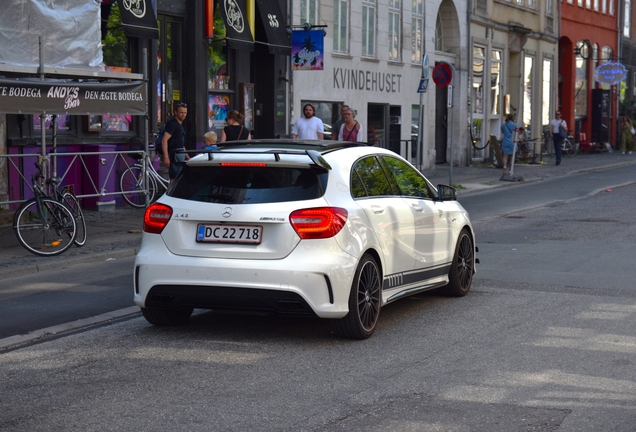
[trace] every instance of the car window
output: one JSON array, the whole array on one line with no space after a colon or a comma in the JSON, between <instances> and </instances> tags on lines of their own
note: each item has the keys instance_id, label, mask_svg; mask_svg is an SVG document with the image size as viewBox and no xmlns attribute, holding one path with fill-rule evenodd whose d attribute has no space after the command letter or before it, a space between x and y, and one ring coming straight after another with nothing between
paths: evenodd
<instances>
[{"instance_id":1,"label":"car window","mask_svg":"<svg viewBox=\"0 0 636 432\"><path fill-rule=\"evenodd\" d=\"M240 204L272 203L315 199L321 197L324 193L324 186L327 174L317 169L306 169L283 167L231 167L186 165L167 193L169 196L194 201L217 203Z\"/></svg>"},{"instance_id":2,"label":"car window","mask_svg":"<svg viewBox=\"0 0 636 432\"><path fill-rule=\"evenodd\" d=\"M360 160L353 166L351 183L352 185L352 194L353 198L367 196L388 196L395 195L390 185L384 169L382 167L376 157L370 156Z\"/></svg>"},{"instance_id":3,"label":"car window","mask_svg":"<svg viewBox=\"0 0 636 432\"><path fill-rule=\"evenodd\" d=\"M400 191L400 194L404 196L416 197L420 197L432 199L434 195L426 181L419 172L402 160L388 156L382 156L381 159L386 166L389 172L395 180Z\"/></svg>"}]
</instances>

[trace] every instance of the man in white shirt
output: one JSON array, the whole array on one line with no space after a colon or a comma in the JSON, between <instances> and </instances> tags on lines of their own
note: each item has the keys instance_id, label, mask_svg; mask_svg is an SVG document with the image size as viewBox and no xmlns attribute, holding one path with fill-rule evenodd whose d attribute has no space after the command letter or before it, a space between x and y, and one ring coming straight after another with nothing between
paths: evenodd
<instances>
[{"instance_id":1,"label":"man in white shirt","mask_svg":"<svg viewBox=\"0 0 636 432\"><path fill-rule=\"evenodd\" d=\"M304 117L298 119L292 129L292 138L295 139L324 140L324 125L321 119L315 117L315 107L308 103L304 105L303 110Z\"/></svg>"}]
</instances>

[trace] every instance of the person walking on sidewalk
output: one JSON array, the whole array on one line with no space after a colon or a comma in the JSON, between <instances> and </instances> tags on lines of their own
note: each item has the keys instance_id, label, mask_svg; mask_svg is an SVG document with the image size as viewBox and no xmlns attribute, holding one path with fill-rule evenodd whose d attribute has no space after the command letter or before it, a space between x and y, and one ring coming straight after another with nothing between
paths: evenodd
<instances>
[{"instance_id":1,"label":"person walking on sidewalk","mask_svg":"<svg viewBox=\"0 0 636 432\"><path fill-rule=\"evenodd\" d=\"M504 176L509 173L509 163L512 164L512 156L514 152L514 148L515 144L513 140L515 131L517 127L512 114L508 114L506 117L505 122L501 127L502 136L501 149L502 149L503 173Z\"/></svg>"},{"instance_id":2,"label":"person walking on sidewalk","mask_svg":"<svg viewBox=\"0 0 636 432\"><path fill-rule=\"evenodd\" d=\"M337 139L341 141L359 142L363 142L363 134L361 131L361 124L355 120L354 111L349 108L344 112L344 117L345 121L340 127Z\"/></svg>"},{"instance_id":3,"label":"person walking on sidewalk","mask_svg":"<svg viewBox=\"0 0 636 432\"><path fill-rule=\"evenodd\" d=\"M221 143L229 141L242 140L251 140L251 135L248 129L244 128L243 124L244 120L244 115L235 110L231 110L227 115L226 120L228 126L225 126L222 131L220 141Z\"/></svg>"},{"instance_id":4,"label":"person walking on sidewalk","mask_svg":"<svg viewBox=\"0 0 636 432\"><path fill-rule=\"evenodd\" d=\"M567 130L568 132L567 123L562 119L560 111L555 111L555 119L551 120L549 128L550 133L554 146L556 162L556 165L560 165L562 156L562 143L566 137L561 135L561 128L563 128L567 137Z\"/></svg>"},{"instance_id":5,"label":"person walking on sidewalk","mask_svg":"<svg viewBox=\"0 0 636 432\"><path fill-rule=\"evenodd\" d=\"M165 126L165 131L162 138L163 159L162 164L169 169L170 184L181 170L181 166L176 164L173 159L176 149L185 148L185 144L186 132L183 123L187 115L187 104L183 103L175 104L176 110L174 114L174 118L168 121ZM186 153L186 159L190 158Z\"/></svg>"},{"instance_id":6,"label":"person walking on sidewalk","mask_svg":"<svg viewBox=\"0 0 636 432\"><path fill-rule=\"evenodd\" d=\"M627 153L631 155L634 148L634 136L636 133L634 126L631 120L628 116L623 116L621 119L621 149L623 155Z\"/></svg>"},{"instance_id":7,"label":"person walking on sidewalk","mask_svg":"<svg viewBox=\"0 0 636 432\"><path fill-rule=\"evenodd\" d=\"M324 125L321 119L315 116L315 107L311 104L308 103L303 106L303 116L296 121L292 129L292 139L323 140L324 138Z\"/></svg>"}]
</instances>

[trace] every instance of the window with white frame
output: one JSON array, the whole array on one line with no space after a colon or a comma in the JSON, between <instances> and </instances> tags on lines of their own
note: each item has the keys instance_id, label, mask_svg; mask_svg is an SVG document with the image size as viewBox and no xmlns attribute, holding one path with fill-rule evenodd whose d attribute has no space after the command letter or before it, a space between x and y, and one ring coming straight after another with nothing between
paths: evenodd
<instances>
[{"instance_id":1,"label":"window with white frame","mask_svg":"<svg viewBox=\"0 0 636 432\"><path fill-rule=\"evenodd\" d=\"M376 0L362 0L362 56L367 57L375 57L375 48L376 18L377 5Z\"/></svg>"},{"instance_id":2,"label":"window with white frame","mask_svg":"<svg viewBox=\"0 0 636 432\"><path fill-rule=\"evenodd\" d=\"M599 10L599 0L594 0L594 9L597 13Z\"/></svg>"},{"instance_id":3,"label":"window with white frame","mask_svg":"<svg viewBox=\"0 0 636 432\"><path fill-rule=\"evenodd\" d=\"M412 0L412 14L411 37L411 42L412 46L411 61L414 63L420 63L422 56L422 45L424 29L423 4L423 0Z\"/></svg>"},{"instance_id":4,"label":"window with white frame","mask_svg":"<svg viewBox=\"0 0 636 432\"><path fill-rule=\"evenodd\" d=\"M624 0L624 21L623 34L626 38L630 36L631 16L630 17L631 11L631 0Z\"/></svg>"},{"instance_id":5,"label":"window with white frame","mask_svg":"<svg viewBox=\"0 0 636 432\"><path fill-rule=\"evenodd\" d=\"M534 9L535 7L535 0L527 0L527 7Z\"/></svg>"},{"instance_id":6,"label":"window with white frame","mask_svg":"<svg viewBox=\"0 0 636 432\"><path fill-rule=\"evenodd\" d=\"M472 85L473 114L484 114L484 84L485 62L485 55L486 47L474 46L473 49Z\"/></svg>"},{"instance_id":7,"label":"window with white frame","mask_svg":"<svg viewBox=\"0 0 636 432\"><path fill-rule=\"evenodd\" d=\"M317 24L317 12L318 0L300 0L300 18L301 24L308 23L313 25Z\"/></svg>"},{"instance_id":8,"label":"window with white frame","mask_svg":"<svg viewBox=\"0 0 636 432\"><path fill-rule=\"evenodd\" d=\"M401 0L389 0L389 44L388 48L389 52L389 60L394 61L401 61L401 27L402 23L401 14Z\"/></svg>"},{"instance_id":9,"label":"window with white frame","mask_svg":"<svg viewBox=\"0 0 636 432\"><path fill-rule=\"evenodd\" d=\"M438 12L436 20L435 41L435 49L438 51L443 51L444 46L443 35L443 27L441 19L439 12Z\"/></svg>"},{"instance_id":10,"label":"window with white frame","mask_svg":"<svg viewBox=\"0 0 636 432\"><path fill-rule=\"evenodd\" d=\"M551 107L551 87L552 65L552 60L543 58L542 85L542 112L541 117L542 125L546 125L550 123L552 110Z\"/></svg>"},{"instance_id":11,"label":"window with white frame","mask_svg":"<svg viewBox=\"0 0 636 432\"><path fill-rule=\"evenodd\" d=\"M592 5L592 1L590 0L586 0L586 7L587 9L591 9Z\"/></svg>"},{"instance_id":12,"label":"window with white frame","mask_svg":"<svg viewBox=\"0 0 636 432\"><path fill-rule=\"evenodd\" d=\"M553 8L553 0L546 0L546 14L550 16L554 15Z\"/></svg>"},{"instance_id":13,"label":"window with white frame","mask_svg":"<svg viewBox=\"0 0 636 432\"><path fill-rule=\"evenodd\" d=\"M609 14L613 16L614 14L614 0L609 0Z\"/></svg>"},{"instance_id":14,"label":"window with white frame","mask_svg":"<svg viewBox=\"0 0 636 432\"><path fill-rule=\"evenodd\" d=\"M334 0L333 32L333 52L340 53L348 53L348 38L349 29L348 25L349 19L349 0Z\"/></svg>"},{"instance_id":15,"label":"window with white frame","mask_svg":"<svg viewBox=\"0 0 636 432\"><path fill-rule=\"evenodd\" d=\"M534 58L530 56L525 56L524 63L524 87L523 110L523 125L527 127L532 124L533 108L533 96L532 91L535 71L534 70Z\"/></svg>"},{"instance_id":16,"label":"window with white frame","mask_svg":"<svg viewBox=\"0 0 636 432\"><path fill-rule=\"evenodd\" d=\"M500 97L501 83L502 61L502 50L492 50L491 55L490 78L490 104L491 108L490 113L493 115L500 115Z\"/></svg>"},{"instance_id":17,"label":"window with white frame","mask_svg":"<svg viewBox=\"0 0 636 432\"><path fill-rule=\"evenodd\" d=\"M579 7L583 7L583 0L577 0L577 3Z\"/></svg>"},{"instance_id":18,"label":"window with white frame","mask_svg":"<svg viewBox=\"0 0 636 432\"><path fill-rule=\"evenodd\" d=\"M603 14L607 13L607 0L602 0L602 12Z\"/></svg>"}]
</instances>

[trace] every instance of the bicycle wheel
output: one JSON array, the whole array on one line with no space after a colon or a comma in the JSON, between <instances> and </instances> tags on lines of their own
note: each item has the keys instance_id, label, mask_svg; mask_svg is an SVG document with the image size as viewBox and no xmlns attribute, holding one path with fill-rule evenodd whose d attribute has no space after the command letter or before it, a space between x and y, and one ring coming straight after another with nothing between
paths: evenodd
<instances>
[{"instance_id":1,"label":"bicycle wheel","mask_svg":"<svg viewBox=\"0 0 636 432\"><path fill-rule=\"evenodd\" d=\"M145 191L146 189L143 176L143 170L141 165L133 165L123 172L120 179L120 189L123 193L122 195L125 201L133 207L142 208L146 206L145 195ZM157 189L156 182L151 175L147 176L147 181L149 197L149 202L152 202Z\"/></svg>"},{"instance_id":2,"label":"bicycle wheel","mask_svg":"<svg viewBox=\"0 0 636 432\"><path fill-rule=\"evenodd\" d=\"M568 157L573 157L575 154L575 147L573 143L567 138L565 138L562 145L562 152Z\"/></svg>"},{"instance_id":3,"label":"bicycle wheel","mask_svg":"<svg viewBox=\"0 0 636 432\"><path fill-rule=\"evenodd\" d=\"M67 192L62 197L65 204L68 206L76 221L76 236L74 240L74 244L79 247L84 246L86 242L87 235L86 228L86 222L80 205L78 200L76 196L71 193Z\"/></svg>"},{"instance_id":4,"label":"bicycle wheel","mask_svg":"<svg viewBox=\"0 0 636 432\"><path fill-rule=\"evenodd\" d=\"M51 256L60 254L72 246L76 235L76 221L68 207L57 201L47 197L41 199L39 205L35 198L24 203L15 213L13 224L18 241L31 253L41 256Z\"/></svg>"}]
</instances>

